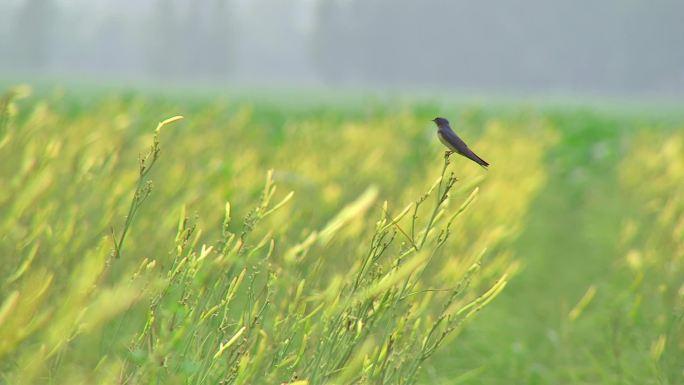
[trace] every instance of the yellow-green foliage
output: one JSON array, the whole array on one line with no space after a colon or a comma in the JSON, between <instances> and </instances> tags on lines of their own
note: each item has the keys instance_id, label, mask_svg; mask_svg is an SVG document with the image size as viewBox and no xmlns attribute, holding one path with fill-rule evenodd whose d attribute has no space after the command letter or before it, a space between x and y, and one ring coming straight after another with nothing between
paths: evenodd
<instances>
[{"instance_id":1,"label":"yellow-green foliage","mask_svg":"<svg viewBox=\"0 0 684 385\"><path fill-rule=\"evenodd\" d=\"M616 134L613 121L578 112L486 112L476 107L443 108L438 105L373 102L368 105L312 103L159 97L120 93L111 96L87 94L29 96L30 90L20 86L0 98L0 380L9 384L175 384L410 384L418 381L492 383L641 383L654 377L661 383L681 383L682 341L684 139L681 134L642 129ZM492 164L488 172L456 154L446 159L430 119L443 114L478 154ZM463 328L486 305L488 312Z\"/></svg>"},{"instance_id":2,"label":"yellow-green foliage","mask_svg":"<svg viewBox=\"0 0 684 385\"><path fill-rule=\"evenodd\" d=\"M516 268L507 246L523 223L525 211L545 176L540 162L554 135L539 126L532 130L498 120L486 121L474 146L500 166L489 173L455 155L446 164L428 119L409 109L350 118L337 111L278 117L254 105L226 101L195 106L117 97L77 103L59 95L26 101L16 92L4 98L4 121L0 132L2 236L2 310L0 314L0 359L5 380L11 383L271 383L413 383L423 361L504 288ZM186 119L172 119L155 131L155 122L179 113ZM506 190L506 206L493 190Z\"/></svg>"},{"instance_id":3,"label":"yellow-green foliage","mask_svg":"<svg viewBox=\"0 0 684 385\"><path fill-rule=\"evenodd\" d=\"M629 291L625 292L627 333L631 332L643 323L648 324L647 333L640 336L641 353L638 357L641 365L647 366L661 383L678 383L683 379L682 364L684 357L684 183L684 137L683 133L667 134L650 132L637 135L619 169L624 187L630 191L631 203L638 209L624 225L623 244L627 250L620 264L630 271L633 281Z\"/></svg>"}]
</instances>

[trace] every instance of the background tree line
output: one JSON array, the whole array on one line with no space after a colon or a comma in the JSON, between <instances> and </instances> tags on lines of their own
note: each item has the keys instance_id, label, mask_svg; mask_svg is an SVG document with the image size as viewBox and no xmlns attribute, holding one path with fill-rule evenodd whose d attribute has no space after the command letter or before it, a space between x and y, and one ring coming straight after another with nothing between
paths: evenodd
<instances>
[{"instance_id":1,"label":"background tree line","mask_svg":"<svg viewBox=\"0 0 684 385\"><path fill-rule=\"evenodd\" d=\"M313 84L530 90L647 93L682 93L684 89L684 3L680 0L577 0L570 2L539 0L219 0L171 0L76 2L63 3L57 0L11 0L0 5L0 70L5 73L111 76L138 79L238 81L290 84Z\"/></svg>"}]
</instances>

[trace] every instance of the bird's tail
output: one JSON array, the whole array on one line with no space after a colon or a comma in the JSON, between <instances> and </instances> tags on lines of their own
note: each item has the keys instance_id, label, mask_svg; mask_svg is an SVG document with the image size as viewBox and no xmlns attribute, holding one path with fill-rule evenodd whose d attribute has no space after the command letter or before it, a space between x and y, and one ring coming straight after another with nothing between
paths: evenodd
<instances>
[{"instance_id":1,"label":"bird's tail","mask_svg":"<svg viewBox=\"0 0 684 385\"><path fill-rule=\"evenodd\" d=\"M486 169L489 165L490 164L473 152L472 155L474 156L476 163L477 163Z\"/></svg>"}]
</instances>

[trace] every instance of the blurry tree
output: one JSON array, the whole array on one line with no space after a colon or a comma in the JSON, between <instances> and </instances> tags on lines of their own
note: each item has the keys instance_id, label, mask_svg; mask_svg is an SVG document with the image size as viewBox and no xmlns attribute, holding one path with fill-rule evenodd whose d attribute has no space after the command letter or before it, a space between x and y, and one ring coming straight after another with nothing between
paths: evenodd
<instances>
[{"instance_id":1,"label":"blurry tree","mask_svg":"<svg viewBox=\"0 0 684 385\"><path fill-rule=\"evenodd\" d=\"M16 67L25 70L43 70L49 67L51 57L52 39L57 26L59 8L50 0L23 0L14 18L11 37L13 62Z\"/></svg>"},{"instance_id":2,"label":"blurry tree","mask_svg":"<svg viewBox=\"0 0 684 385\"><path fill-rule=\"evenodd\" d=\"M347 1L343 2L339 0L322 0L317 3L316 16L316 31L310 48L314 63L317 65L318 71L325 80L333 82L339 82L351 76L354 69L358 68L357 61L358 57L353 45L355 43L354 34L356 23L352 10L353 4Z\"/></svg>"},{"instance_id":3,"label":"blurry tree","mask_svg":"<svg viewBox=\"0 0 684 385\"><path fill-rule=\"evenodd\" d=\"M617 91L684 90L684 23L680 21L684 12L684 3L680 0L598 0L579 0L571 2L551 2L544 0L476 0L321 0L318 11L317 28L313 53L320 73L330 81L352 77L362 83L401 84L509 89L554 89Z\"/></svg>"},{"instance_id":4,"label":"blurry tree","mask_svg":"<svg viewBox=\"0 0 684 385\"><path fill-rule=\"evenodd\" d=\"M276 82L284 80L292 80L304 77L312 78L309 69L309 42L302 24L302 18L303 2L276 0L251 0L245 2L242 11L242 16L239 24L240 32L239 57L241 74L251 80Z\"/></svg>"},{"instance_id":5,"label":"blurry tree","mask_svg":"<svg viewBox=\"0 0 684 385\"><path fill-rule=\"evenodd\" d=\"M9 8L6 4L0 3L0 70L8 68L10 63L8 62L11 56L11 52L9 52L10 47L9 35L10 37L10 31L8 28L10 21L9 12Z\"/></svg>"},{"instance_id":6,"label":"blurry tree","mask_svg":"<svg viewBox=\"0 0 684 385\"><path fill-rule=\"evenodd\" d=\"M684 92L684 0L579 0L562 2L542 0L249 0L120 0L116 2L77 0L0 0L0 68L36 72L50 70L70 74L138 75L142 73L162 81L239 79L269 83L299 84L299 80L362 84L524 91L529 90L555 90L642 93Z\"/></svg>"},{"instance_id":7,"label":"blurry tree","mask_svg":"<svg viewBox=\"0 0 684 385\"><path fill-rule=\"evenodd\" d=\"M157 0L155 6L150 22L150 32L147 38L147 48L145 51L147 65L150 72L153 77L167 78L179 74L185 52L181 43L182 33L182 28L179 20L176 0Z\"/></svg>"},{"instance_id":8,"label":"blurry tree","mask_svg":"<svg viewBox=\"0 0 684 385\"><path fill-rule=\"evenodd\" d=\"M182 21L183 60L183 73L190 78L194 76L211 79L226 79L234 67L235 61L235 35L237 31L234 27L233 9L231 0L208 0L203 2L201 7L189 1L186 16Z\"/></svg>"},{"instance_id":9,"label":"blurry tree","mask_svg":"<svg viewBox=\"0 0 684 385\"><path fill-rule=\"evenodd\" d=\"M137 35L138 29L131 23L127 20L124 14L115 13L105 15L102 20L97 24L97 28L92 37L85 42L88 47L90 66L97 69L97 73L103 73L109 75L115 75L130 74L135 72L140 63L140 49ZM79 44L73 41L72 45Z\"/></svg>"},{"instance_id":10,"label":"blurry tree","mask_svg":"<svg viewBox=\"0 0 684 385\"><path fill-rule=\"evenodd\" d=\"M151 23L152 29L148 42L149 49L147 50L149 69L157 76L169 79L226 79L234 65L235 53L234 47L235 33L231 2L227 0L208 0L200 5L187 0L157 0Z\"/></svg>"},{"instance_id":11,"label":"blurry tree","mask_svg":"<svg viewBox=\"0 0 684 385\"><path fill-rule=\"evenodd\" d=\"M628 2L613 0L621 5L623 17L620 31L624 35L621 53L625 63L625 77L635 83L637 89L667 90L684 89L684 1L678 0L660 0L656 1L640 0L634 0Z\"/></svg>"}]
</instances>

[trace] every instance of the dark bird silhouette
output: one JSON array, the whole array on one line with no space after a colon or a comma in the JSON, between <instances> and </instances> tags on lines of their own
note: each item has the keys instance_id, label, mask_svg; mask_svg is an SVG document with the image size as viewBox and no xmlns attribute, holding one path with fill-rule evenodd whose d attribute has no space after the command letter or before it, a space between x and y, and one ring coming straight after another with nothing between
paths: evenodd
<instances>
[{"instance_id":1,"label":"dark bird silhouette","mask_svg":"<svg viewBox=\"0 0 684 385\"><path fill-rule=\"evenodd\" d=\"M460 139L451 128L447 119L439 117L432 120L437 125L438 129L437 133L440 140L446 147L453 152L455 152L475 162L485 168L490 165L471 150L461 138Z\"/></svg>"}]
</instances>

